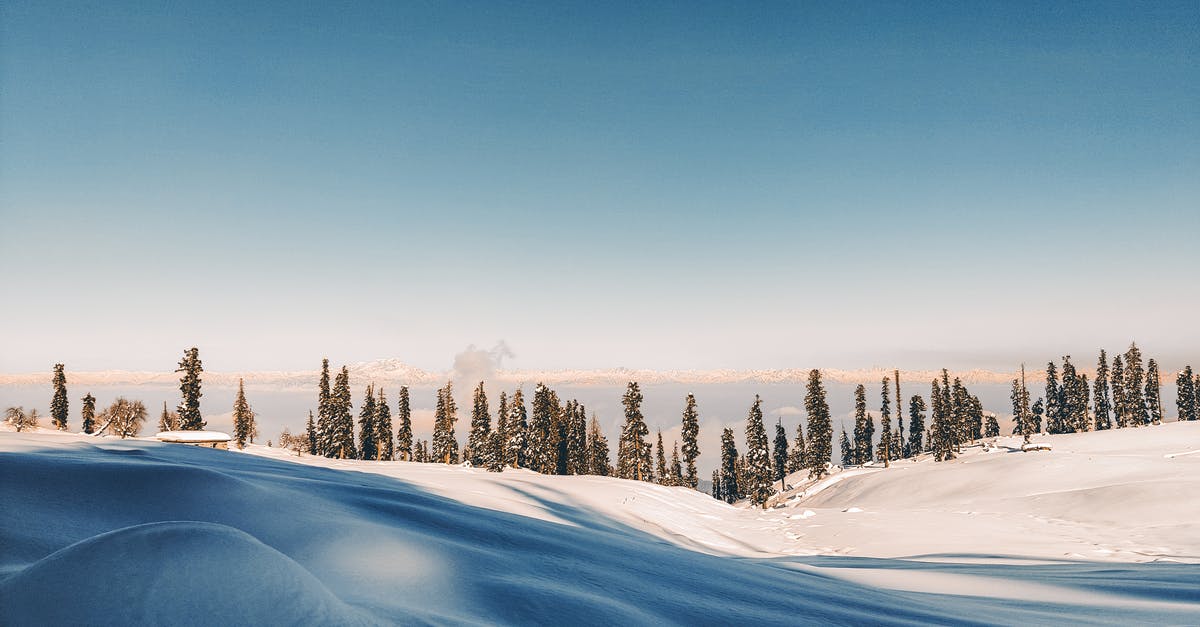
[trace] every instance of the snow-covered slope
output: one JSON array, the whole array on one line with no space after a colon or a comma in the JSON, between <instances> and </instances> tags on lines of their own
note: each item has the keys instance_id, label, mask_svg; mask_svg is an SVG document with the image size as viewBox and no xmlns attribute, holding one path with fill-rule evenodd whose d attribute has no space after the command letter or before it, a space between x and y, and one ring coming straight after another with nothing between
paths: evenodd
<instances>
[{"instance_id":1,"label":"snow-covered slope","mask_svg":"<svg viewBox=\"0 0 1200 627\"><path fill-rule=\"evenodd\" d=\"M1049 453L967 452L954 463L906 462L881 471L855 470L833 477L812 496L784 495L782 507L764 511L729 506L688 490L597 477L545 477L521 470L495 474L476 469L407 463L335 462L258 446L243 452L49 433L0 435L0 624L583 623L685 624L1040 623L1200 622L1200 569L1193 563L1140 564L1147 547L1190 563L1200 556L1191 477L1200 476L1200 423L1053 438ZM1081 552L1083 537L1105 526L1112 529L1098 544L1112 552ZM886 556L941 553L903 560Z\"/></svg>"}]
</instances>

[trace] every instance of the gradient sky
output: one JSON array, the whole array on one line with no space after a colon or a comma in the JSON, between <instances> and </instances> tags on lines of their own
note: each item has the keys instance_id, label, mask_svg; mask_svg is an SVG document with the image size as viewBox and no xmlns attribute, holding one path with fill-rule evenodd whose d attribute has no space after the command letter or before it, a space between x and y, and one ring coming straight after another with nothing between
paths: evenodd
<instances>
[{"instance_id":1,"label":"gradient sky","mask_svg":"<svg viewBox=\"0 0 1200 627\"><path fill-rule=\"evenodd\" d=\"M60 360L73 369L170 369L187 345L199 345L209 370L309 369L325 354L338 363L393 356L428 369L445 369L465 346L508 342L513 367L769 368L774 367L1011 367L1138 342L1169 366L1200 355L1200 7L1199 3L628 3L59 3L15 1L0 7L0 268L6 300L0 315L0 372L39 371Z\"/></svg>"}]
</instances>

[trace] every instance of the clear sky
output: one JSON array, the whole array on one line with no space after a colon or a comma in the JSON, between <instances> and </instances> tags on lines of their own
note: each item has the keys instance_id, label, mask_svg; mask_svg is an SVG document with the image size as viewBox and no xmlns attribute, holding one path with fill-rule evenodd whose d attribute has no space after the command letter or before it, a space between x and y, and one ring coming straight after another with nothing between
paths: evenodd
<instances>
[{"instance_id":1,"label":"clear sky","mask_svg":"<svg viewBox=\"0 0 1200 627\"><path fill-rule=\"evenodd\" d=\"M1200 354L1200 2L1176 3L579 3L307 2L71 3L9 1L0 7L0 259L5 301L0 314L0 372L36 371L62 360L73 369L167 369L194 343L213 370L314 368L324 354L339 363L393 356L423 368L444 369L467 344L512 346L511 367L1005 367L1140 342L1167 365Z\"/></svg>"}]
</instances>

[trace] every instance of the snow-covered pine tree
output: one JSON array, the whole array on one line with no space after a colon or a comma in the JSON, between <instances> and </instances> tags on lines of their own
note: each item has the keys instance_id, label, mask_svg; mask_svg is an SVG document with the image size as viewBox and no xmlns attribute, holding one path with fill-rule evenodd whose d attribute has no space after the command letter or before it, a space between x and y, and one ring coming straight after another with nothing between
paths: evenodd
<instances>
[{"instance_id":1,"label":"snow-covered pine tree","mask_svg":"<svg viewBox=\"0 0 1200 627\"><path fill-rule=\"evenodd\" d=\"M798 471L806 466L805 461L806 447L802 424L798 422L797 424L795 438L791 446L787 462L787 473L790 474Z\"/></svg>"},{"instance_id":2,"label":"snow-covered pine tree","mask_svg":"<svg viewBox=\"0 0 1200 627\"><path fill-rule=\"evenodd\" d=\"M652 475L650 443L645 440L649 430L644 421L640 408L643 398L637 382L629 382L623 400L625 419L619 443L618 462L618 477L643 481L652 481Z\"/></svg>"},{"instance_id":3,"label":"snow-covered pine tree","mask_svg":"<svg viewBox=\"0 0 1200 627\"><path fill-rule=\"evenodd\" d=\"M670 465L670 481L667 485L676 486L680 486L684 485L683 469L679 453L679 445L677 441L673 445L673 450Z\"/></svg>"},{"instance_id":4,"label":"snow-covered pine tree","mask_svg":"<svg viewBox=\"0 0 1200 627\"><path fill-rule=\"evenodd\" d=\"M52 422L56 429L64 431L68 430L69 404L66 386L66 379L64 371L65 365L60 363L54 365L54 372L52 380L53 392L50 411Z\"/></svg>"},{"instance_id":5,"label":"snow-covered pine tree","mask_svg":"<svg viewBox=\"0 0 1200 627\"><path fill-rule=\"evenodd\" d=\"M884 464L885 468L890 466L891 455L892 451L892 436L890 404L889 394L890 380L886 375L882 380L881 397L881 412L880 429L881 437L878 455L880 459Z\"/></svg>"},{"instance_id":6,"label":"snow-covered pine tree","mask_svg":"<svg viewBox=\"0 0 1200 627\"><path fill-rule=\"evenodd\" d=\"M990 412L986 414L986 421L983 436L988 438L997 437L1000 431L998 421L996 414Z\"/></svg>"},{"instance_id":7,"label":"snow-covered pine tree","mask_svg":"<svg viewBox=\"0 0 1200 627\"><path fill-rule=\"evenodd\" d=\"M452 381L447 381L446 385L438 391L435 413L434 430L431 450L433 461L446 464L458 464L459 446L455 436L454 427L457 420L457 406L453 396L453 388Z\"/></svg>"},{"instance_id":8,"label":"snow-covered pine tree","mask_svg":"<svg viewBox=\"0 0 1200 627\"><path fill-rule=\"evenodd\" d=\"M721 483L721 476L718 469L714 469L712 473L711 484L711 494L714 499L721 500L725 500L721 491L722 486Z\"/></svg>"},{"instance_id":9,"label":"snow-covered pine tree","mask_svg":"<svg viewBox=\"0 0 1200 627\"><path fill-rule=\"evenodd\" d=\"M683 441L682 451L685 464L684 485L696 489L698 485L696 462L700 454L698 445L699 419L696 401L694 395L689 393L686 398L682 419L682 426L681 437Z\"/></svg>"},{"instance_id":10,"label":"snow-covered pine tree","mask_svg":"<svg viewBox=\"0 0 1200 627\"><path fill-rule=\"evenodd\" d=\"M329 449L326 453L327 457L343 459L357 459L357 448L355 443L354 420L352 413L353 408L350 387L348 368L343 366L335 378L330 400L330 420Z\"/></svg>"},{"instance_id":11,"label":"snow-covered pine tree","mask_svg":"<svg viewBox=\"0 0 1200 627\"><path fill-rule=\"evenodd\" d=\"M558 463L558 419L556 415L559 410L557 398L547 386L540 382L536 385L529 427L529 442L530 468L544 474L556 474Z\"/></svg>"},{"instance_id":12,"label":"snow-covered pine tree","mask_svg":"<svg viewBox=\"0 0 1200 627\"><path fill-rule=\"evenodd\" d=\"M1197 403L1195 383L1193 370L1190 365L1186 365L1184 369L1178 373L1176 378L1177 394L1176 402L1179 421L1192 421L1197 420Z\"/></svg>"},{"instance_id":13,"label":"snow-covered pine tree","mask_svg":"<svg viewBox=\"0 0 1200 627\"><path fill-rule=\"evenodd\" d=\"M1048 433L1054 434L1063 433L1062 409L1061 404L1062 395L1058 380L1057 367L1052 360L1047 366L1046 371L1045 393L1046 429Z\"/></svg>"},{"instance_id":14,"label":"snow-covered pine tree","mask_svg":"<svg viewBox=\"0 0 1200 627\"><path fill-rule=\"evenodd\" d=\"M924 452L924 443L923 439L925 428L925 417L924 413L927 408L923 398L919 395L913 395L910 400L909 407L909 415L910 419L909 428L909 436L906 454L907 457L914 457L919 455Z\"/></svg>"},{"instance_id":15,"label":"snow-covered pine tree","mask_svg":"<svg viewBox=\"0 0 1200 627\"><path fill-rule=\"evenodd\" d=\"M741 496L741 491L738 481L737 469L739 456L734 439L733 431L729 428L725 428L722 433L721 440L721 465L719 482L721 498L731 504L737 501Z\"/></svg>"},{"instance_id":16,"label":"snow-covered pine tree","mask_svg":"<svg viewBox=\"0 0 1200 627\"><path fill-rule=\"evenodd\" d=\"M904 435L905 431L904 424L903 398L901 395L899 370L895 369L893 374L895 395L895 412L897 419L897 424L896 435L893 436L893 449L895 453L892 458L901 458L906 457L906 453L907 447Z\"/></svg>"},{"instance_id":17,"label":"snow-covered pine tree","mask_svg":"<svg viewBox=\"0 0 1200 627\"><path fill-rule=\"evenodd\" d=\"M589 427L588 442L589 474L599 476L608 476L610 472L609 444L601 429L597 417L593 414Z\"/></svg>"},{"instance_id":18,"label":"snow-covered pine tree","mask_svg":"<svg viewBox=\"0 0 1200 627\"><path fill-rule=\"evenodd\" d=\"M788 473L788 441L785 429L782 426L780 417L777 421L773 443L773 454L772 459L773 481L780 481L780 492L786 490L784 480Z\"/></svg>"},{"instance_id":19,"label":"snow-covered pine tree","mask_svg":"<svg viewBox=\"0 0 1200 627\"><path fill-rule=\"evenodd\" d=\"M1086 373L1082 373L1078 377L1075 402L1078 407L1076 414L1077 425L1076 430L1080 432L1085 432L1091 429L1092 421L1088 412L1088 408L1091 401L1089 380Z\"/></svg>"},{"instance_id":20,"label":"snow-covered pine tree","mask_svg":"<svg viewBox=\"0 0 1200 627\"><path fill-rule=\"evenodd\" d=\"M306 437L306 451L313 455L317 448L317 433L313 413L310 409L308 416L305 433Z\"/></svg>"},{"instance_id":21,"label":"snow-covered pine tree","mask_svg":"<svg viewBox=\"0 0 1200 627\"><path fill-rule=\"evenodd\" d=\"M203 430L207 424L202 420L200 409L201 383L202 363L198 355L198 348L192 347L184 352L184 356L176 372L183 373L180 380L180 387L182 400L177 412L180 417L180 430Z\"/></svg>"},{"instance_id":22,"label":"snow-covered pine tree","mask_svg":"<svg viewBox=\"0 0 1200 627\"><path fill-rule=\"evenodd\" d=\"M1110 379L1110 386L1113 398L1113 407L1116 426L1122 428L1128 426L1129 410L1125 396L1124 369L1122 356L1118 354L1113 357Z\"/></svg>"},{"instance_id":23,"label":"snow-covered pine tree","mask_svg":"<svg viewBox=\"0 0 1200 627\"><path fill-rule=\"evenodd\" d=\"M505 466L503 462L503 453L505 449L506 439L502 433L498 429L491 432L488 445L489 453L487 457L487 470L491 472L502 472Z\"/></svg>"},{"instance_id":24,"label":"snow-covered pine tree","mask_svg":"<svg viewBox=\"0 0 1200 627\"><path fill-rule=\"evenodd\" d=\"M320 379L316 430L318 447L312 452L318 455L328 456L332 446L331 442L333 431L333 427L330 421L332 414L332 400L329 367L329 359L323 358Z\"/></svg>"},{"instance_id":25,"label":"snow-covered pine tree","mask_svg":"<svg viewBox=\"0 0 1200 627\"><path fill-rule=\"evenodd\" d=\"M1129 413L1127 426L1140 426L1150 423L1150 418L1144 391L1145 377L1141 352L1135 343L1131 343L1130 347L1125 354L1125 399Z\"/></svg>"},{"instance_id":26,"label":"snow-covered pine tree","mask_svg":"<svg viewBox=\"0 0 1200 627\"><path fill-rule=\"evenodd\" d=\"M957 454L960 450L960 446L971 438L973 431L970 409L970 396L960 378L955 377L952 388L951 407L951 421L952 427L951 431L954 445L954 450ZM948 373L943 368L943 377Z\"/></svg>"},{"instance_id":27,"label":"snow-covered pine tree","mask_svg":"<svg viewBox=\"0 0 1200 627\"><path fill-rule=\"evenodd\" d=\"M1102 349L1098 361L1095 380L1093 384L1094 429L1099 430L1105 430L1112 427L1112 403L1109 385L1109 370L1106 351Z\"/></svg>"},{"instance_id":28,"label":"snow-covered pine tree","mask_svg":"<svg viewBox=\"0 0 1200 627\"><path fill-rule=\"evenodd\" d=\"M509 423L508 417L509 413L508 399L506 392L502 390L499 397L496 428L494 434L500 437L492 439L493 443L500 442L498 447L493 446L492 455L497 459L496 463L503 467L509 465L508 455Z\"/></svg>"},{"instance_id":29,"label":"snow-covered pine tree","mask_svg":"<svg viewBox=\"0 0 1200 627\"><path fill-rule=\"evenodd\" d=\"M510 401L508 437L506 458L511 466L515 468L519 467L530 468L528 434L529 430L526 407L523 398L523 391L519 387L514 393Z\"/></svg>"},{"instance_id":30,"label":"snow-covered pine tree","mask_svg":"<svg viewBox=\"0 0 1200 627\"><path fill-rule=\"evenodd\" d=\"M394 445L392 435L393 422L390 409L382 385L378 391L377 399L375 403L375 418L374 422L377 453L376 459L384 461L391 461L394 457Z\"/></svg>"},{"instance_id":31,"label":"snow-covered pine tree","mask_svg":"<svg viewBox=\"0 0 1200 627\"><path fill-rule=\"evenodd\" d=\"M931 398L933 402L931 421L932 422L931 445L936 461L942 461L954 459L955 435L955 427L952 414L952 402L947 396L947 390L935 378L931 385Z\"/></svg>"},{"instance_id":32,"label":"snow-covered pine tree","mask_svg":"<svg viewBox=\"0 0 1200 627\"><path fill-rule=\"evenodd\" d=\"M239 378L239 385L233 408L233 416L236 446L240 449L244 448L247 440L250 435L252 425L253 413L245 397L243 380Z\"/></svg>"},{"instance_id":33,"label":"snow-covered pine tree","mask_svg":"<svg viewBox=\"0 0 1200 627\"><path fill-rule=\"evenodd\" d=\"M401 461L414 461L410 398L408 386L402 386L399 393L398 408L396 419L398 424L396 438L396 451Z\"/></svg>"},{"instance_id":34,"label":"snow-covered pine tree","mask_svg":"<svg viewBox=\"0 0 1200 627\"><path fill-rule=\"evenodd\" d=\"M830 412L826 398L826 393L822 384L819 370L815 369L810 371L806 389L805 404L808 421L807 459L806 464L810 471L809 476L813 478L819 478L827 473L832 457L832 429Z\"/></svg>"},{"instance_id":35,"label":"snow-covered pine tree","mask_svg":"<svg viewBox=\"0 0 1200 627\"><path fill-rule=\"evenodd\" d=\"M1032 430L1030 434L1042 433L1043 419L1045 409L1044 399L1038 398L1034 403L1031 409L1030 425Z\"/></svg>"},{"instance_id":36,"label":"snow-covered pine tree","mask_svg":"<svg viewBox=\"0 0 1200 627\"><path fill-rule=\"evenodd\" d=\"M663 442L661 428L657 433L657 443L655 451L655 482L667 486L670 475L665 453Z\"/></svg>"},{"instance_id":37,"label":"snow-covered pine tree","mask_svg":"<svg viewBox=\"0 0 1200 627\"><path fill-rule=\"evenodd\" d=\"M96 398L88 393L81 399L83 403L81 411L81 424L83 433L88 434L94 433L96 425L95 420L95 406Z\"/></svg>"},{"instance_id":38,"label":"snow-covered pine tree","mask_svg":"<svg viewBox=\"0 0 1200 627\"><path fill-rule=\"evenodd\" d=\"M748 498L750 482L747 460L747 455L740 455L737 460L735 466L735 470L738 485L741 491L740 498Z\"/></svg>"},{"instance_id":39,"label":"snow-covered pine tree","mask_svg":"<svg viewBox=\"0 0 1200 627\"><path fill-rule=\"evenodd\" d=\"M972 441L978 440L983 437L984 425L984 413L980 399L977 396L969 395L967 412L968 422L971 431L970 434Z\"/></svg>"},{"instance_id":40,"label":"snow-covered pine tree","mask_svg":"<svg viewBox=\"0 0 1200 627\"><path fill-rule=\"evenodd\" d=\"M873 420L866 411L865 387L860 383L855 390L855 418L853 440L855 453L854 458L854 464L863 465L873 459L873 441L874 424Z\"/></svg>"},{"instance_id":41,"label":"snow-covered pine tree","mask_svg":"<svg viewBox=\"0 0 1200 627\"><path fill-rule=\"evenodd\" d=\"M1150 358L1147 362L1147 368L1144 395L1146 406L1148 424L1161 424L1163 416L1161 397L1161 384L1157 362L1154 358Z\"/></svg>"},{"instance_id":42,"label":"snow-covered pine tree","mask_svg":"<svg viewBox=\"0 0 1200 627\"><path fill-rule=\"evenodd\" d=\"M844 427L841 432L840 444L841 454L841 460L843 468L849 467L855 463L856 459L856 453Z\"/></svg>"},{"instance_id":43,"label":"snow-covered pine tree","mask_svg":"<svg viewBox=\"0 0 1200 627\"><path fill-rule=\"evenodd\" d=\"M567 453L568 461L566 473L580 475L589 474L589 462L587 444L587 429L586 408L576 400L571 401L572 410L567 417Z\"/></svg>"},{"instance_id":44,"label":"snow-covered pine tree","mask_svg":"<svg viewBox=\"0 0 1200 627\"><path fill-rule=\"evenodd\" d=\"M1059 410L1061 415L1060 432L1065 433L1075 432L1077 430L1079 409L1078 404L1078 390L1079 386L1078 375L1068 355L1063 356L1061 393Z\"/></svg>"},{"instance_id":45,"label":"snow-covered pine tree","mask_svg":"<svg viewBox=\"0 0 1200 627\"><path fill-rule=\"evenodd\" d=\"M474 391L471 424L468 439L468 446L470 453L469 460L472 466L482 468L487 467L487 459L489 455L489 446L491 435L491 419L489 407L483 380L480 381Z\"/></svg>"},{"instance_id":46,"label":"snow-covered pine tree","mask_svg":"<svg viewBox=\"0 0 1200 627\"><path fill-rule=\"evenodd\" d=\"M178 415L168 409L166 401L164 401L163 406L158 425L158 432L173 431L178 429Z\"/></svg>"},{"instance_id":47,"label":"snow-covered pine tree","mask_svg":"<svg viewBox=\"0 0 1200 627\"><path fill-rule=\"evenodd\" d=\"M556 392L552 390L551 394L554 410L551 424L554 435L553 466L552 472L558 475L568 475L569 459L569 429L570 421L568 409L560 402ZM574 404L573 400L567 404Z\"/></svg>"},{"instance_id":48,"label":"snow-covered pine tree","mask_svg":"<svg viewBox=\"0 0 1200 627\"><path fill-rule=\"evenodd\" d=\"M364 399L360 409L359 424L359 444L358 453L361 460L375 460L378 455L378 448L376 440L375 418L376 414L376 402L373 384L369 384L364 393Z\"/></svg>"}]
</instances>

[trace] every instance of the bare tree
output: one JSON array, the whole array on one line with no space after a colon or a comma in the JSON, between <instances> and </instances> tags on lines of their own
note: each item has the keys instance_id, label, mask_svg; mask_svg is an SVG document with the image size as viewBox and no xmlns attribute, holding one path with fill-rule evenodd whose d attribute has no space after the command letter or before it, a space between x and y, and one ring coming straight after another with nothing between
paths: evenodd
<instances>
[{"instance_id":1,"label":"bare tree","mask_svg":"<svg viewBox=\"0 0 1200 627\"><path fill-rule=\"evenodd\" d=\"M36 409L31 409L27 414L23 407L9 407L6 411L6 422L13 426L19 432L33 429L38 426L39 415Z\"/></svg>"},{"instance_id":2,"label":"bare tree","mask_svg":"<svg viewBox=\"0 0 1200 627\"><path fill-rule=\"evenodd\" d=\"M299 457L302 453L309 452L307 434L294 435L285 427L278 438L278 442L281 448L289 449L295 452Z\"/></svg>"},{"instance_id":3,"label":"bare tree","mask_svg":"<svg viewBox=\"0 0 1200 627\"><path fill-rule=\"evenodd\" d=\"M148 415L147 411L143 403L137 400L131 401L119 396L111 405L100 414L97 420L104 425L97 433L108 433L123 438L136 436L139 432Z\"/></svg>"}]
</instances>

